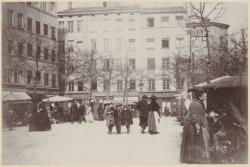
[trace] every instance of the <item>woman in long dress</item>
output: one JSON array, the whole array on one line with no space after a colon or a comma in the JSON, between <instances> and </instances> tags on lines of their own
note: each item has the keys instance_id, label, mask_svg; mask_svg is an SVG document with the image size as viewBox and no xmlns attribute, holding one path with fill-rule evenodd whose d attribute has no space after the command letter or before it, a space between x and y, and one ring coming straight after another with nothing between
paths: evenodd
<instances>
[{"instance_id":1,"label":"woman in long dress","mask_svg":"<svg viewBox=\"0 0 250 167\"><path fill-rule=\"evenodd\" d=\"M108 131L110 135L112 133L112 131L114 124L114 109L112 103L111 105L107 105L105 109L106 123L107 128L108 126Z\"/></svg>"},{"instance_id":2,"label":"woman in long dress","mask_svg":"<svg viewBox=\"0 0 250 167\"><path fill-rule=\"evenodd\" d=\"M86 113L85 118L87 123L92 123L94 120L90 105L88 104L87 103L86 109Z\"/></svg>"},{"instance_id":3,"label":"woman in long dress","mask_svg":"<svg viewBox=\"0 0 250 167\"><path fill-rule=\"evenodd\" d=\"M160 107L158 103L156 101L156 96L152 96L151 99L151 101L148 107L149 112L148 121L148 132L151 134L156 134L160 133L158 131L158 124L160 121L160 110L159 112Z\"/></svg>"},{"instance_id":4,"label":"woman in long dress","mask_svg":"<svg viewBox=\"0 0 250 167\"><path fill-rule=\"evenodd\" d=\"M208 123L205 114L205 108L202 102L204 92L200 90L195 90L194 93L193 99L190 105L186 116L185 117L184 121L184 125L182 137L181 152L180 158L182 162L187 163L208 163L210 158L209 151L209 136Z\"/></svg>"}]
</instances>

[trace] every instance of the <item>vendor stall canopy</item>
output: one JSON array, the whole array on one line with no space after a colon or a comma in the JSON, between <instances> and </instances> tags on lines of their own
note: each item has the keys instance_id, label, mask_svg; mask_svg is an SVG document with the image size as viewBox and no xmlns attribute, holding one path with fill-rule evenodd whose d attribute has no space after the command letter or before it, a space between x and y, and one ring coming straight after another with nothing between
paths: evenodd
<instances>
[{"instance_id":1,"label":"vendor stall canopy","mask_svg":"<svg viewBox=\"0 0 250 167\"><path fill-rule=\"evenodd\" d=\"M227 88L238 87L247 87L247 76L231 76L228 75L224 76L211 80L210 83L206 83L206 82L198 84L193 87L197 88L201 87L204 88L222 88L229 87Z\"/></svg>"},{"instance_id":2,"label":"vendor stall canopy","mask_svg":"<svg viewBox=\"0 0 250 167\"><path fill-rule=\"evenodd\" d=\"M61 96L56 95L56 96L51 97L43 99L42 101L45 102L59 102L70 101L74 99L72 98Z\"/></svg>"},{"instance_id":3,"label":"vendor stall canopy","mask_svg":"<svg viewBox=\"0 0 250 167\"><path fill-rule=\"evenodd\" d=\"M11 92L3 91L2 94L3 99L1 100L5 102L6 101L11 101L15 102L24 101L30 101L31 99L31 97L25 92Z\"/></svg>"}]
</instances>

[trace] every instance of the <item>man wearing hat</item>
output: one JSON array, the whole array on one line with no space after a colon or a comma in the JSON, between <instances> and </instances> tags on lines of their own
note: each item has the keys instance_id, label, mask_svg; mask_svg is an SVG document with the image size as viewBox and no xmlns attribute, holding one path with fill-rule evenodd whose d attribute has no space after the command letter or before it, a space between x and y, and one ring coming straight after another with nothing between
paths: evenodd
<instances>
[{"instance_id":1,"label":"man wearing hat","mask_svg":"<svg viewBox=\"0 0 250 167\"><path fill-rule=\"evenodd\" d=\"M122 110L121 109L122 105L120 104L116 104L115 108L114 109L114 121L116 128L118 134L121 134L121 114Z\"/></svg>"},{"instance_id":2,"label":"man wearing hat","mask_svg":"<svg viewBox=\"0 0 250 167\"><path fill-rule=\"evenodd\" d=\"M139 111L139 115L140 121L139 125L141 126L141 133L145 133L145 130L148 125L148 107L147 96L145 95L143 95L142 100L138 103L137 108Z\"/></svg>"}]
</instances>

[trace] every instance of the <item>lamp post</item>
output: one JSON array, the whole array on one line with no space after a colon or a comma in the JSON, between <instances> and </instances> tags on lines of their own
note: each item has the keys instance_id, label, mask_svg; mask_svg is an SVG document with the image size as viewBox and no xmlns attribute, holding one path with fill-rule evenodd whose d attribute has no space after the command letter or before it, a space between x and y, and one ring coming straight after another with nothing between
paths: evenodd
<instances>
[{"instance_id":1,"label":"lamp post","mask_svg":"<svg viewBox=\"0 0 250 167\"><path fill-rule=\"evenodd\" d=\"M144 84L142 81L142 79L139 84L140 90L140 101L142 98L142 91Z\"/></svg>"}]
</instances>

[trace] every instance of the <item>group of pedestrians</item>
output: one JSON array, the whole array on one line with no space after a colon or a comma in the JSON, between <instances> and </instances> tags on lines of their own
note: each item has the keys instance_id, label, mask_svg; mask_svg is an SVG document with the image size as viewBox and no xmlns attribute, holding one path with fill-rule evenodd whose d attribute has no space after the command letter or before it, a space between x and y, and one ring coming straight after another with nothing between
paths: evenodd
<instances>
[{"instance_id":1,"label":"group of pedestrians","mask_svg":"<svg viewBox=\"0 0 250 167\"><path fill-rule=\"evenodd\" d=\"M128 105L124 105L124 106L121 104L114 105L112 102L111 104L106 106L105 111L106 120L106 124L108 128L108 131L111 135L114 125L116 128L116 130L118 134L121 134L121 128L122 126L126 126L127 130L127 133L130 133L130 125L134 124L133 123L132 107L131 109Z\"/></svg>"},{"instance_id":2,"label":"group of pedestrians","mask_svg":"<svg viewBox=\"0 0 250 167\"><path fill-rule=\"evenodd\" d=\"M75 99L71 105L70 110L70 120L72 124L76 121L78 121L80 124L82 121L82 120L86 122L92 123L94 120L91 107L88 103L86 106L80 102L80 103L78 106Z\"/></svg>"},{"instance_id":3,"label":"group of pedestrians","mask_svg":"<svg viewBox=\"0 0 250 167\"><path fill-rule=\"evenodd\" d=\"M158 130L158 124L160 121L160 107L158 103L156 101L156 96L152 96L151 98L151 102L149 103L146 95L142 96L142 100L138 103L137 108L139 111L139 115L140 121L139 125L141 126L141 133L145 133L145 130L148 126L148 132L151 134L155 134L159 133ZM106 114L106 124L108 128L108 132L111 133L114 126L116 127L117 134L121 134L121 127L125 125L127 129L127 133L130 133L130 127L133 123L133 119L132 108L127 105L122 106L124 105L119 104L115 105L111 103L111 104L106 107L105 116Z\"/></svg>"},{"instance_id":4,"label":"group of pedestrians","mask_svg":"<svg viewBox=\"0 0 250 167\"><path fill-rule=\"evenodd\" d=\"M158 124L160 121L161 116L160 113L160 107L158 103L156 101L156 96L152 96L151 99L150 97L151 101L152 102L148 103L148 98L145 94L142 98L142 100L138 103L137 108L139 111L139 115L140 121L139 125L141 126L141 133L145 133L145 130L148 126L148 132L151 134L157 134L159 133L158 128Z\"/></svg>"}]
</instances>

